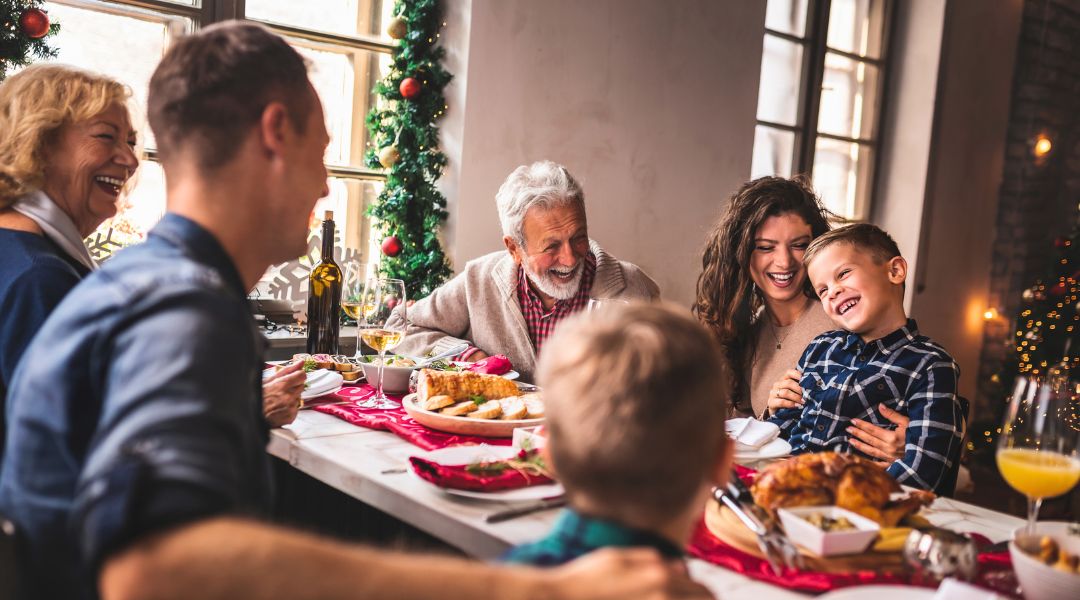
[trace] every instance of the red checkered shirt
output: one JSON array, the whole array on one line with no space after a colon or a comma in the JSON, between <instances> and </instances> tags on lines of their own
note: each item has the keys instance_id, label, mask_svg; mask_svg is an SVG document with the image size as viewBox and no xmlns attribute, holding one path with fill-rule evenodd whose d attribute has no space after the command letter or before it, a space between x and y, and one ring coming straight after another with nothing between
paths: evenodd
<instances>
[{"instance_id":1,"label":"red checkered shirt","mask_svg":"<svg viewBox=\"0 0 1080 600\"><path fill-rule=\"evenodd\" d=\"M542 301L529 284L523 267L519 267L517 295L532 343L538 356L542 345L562 320L582 310L587 306L596 270L596 258L590 251L586 256L580 287L576 295L566 300L557 300L550 310L545 311Z\"/></svg>"}]
</instances>

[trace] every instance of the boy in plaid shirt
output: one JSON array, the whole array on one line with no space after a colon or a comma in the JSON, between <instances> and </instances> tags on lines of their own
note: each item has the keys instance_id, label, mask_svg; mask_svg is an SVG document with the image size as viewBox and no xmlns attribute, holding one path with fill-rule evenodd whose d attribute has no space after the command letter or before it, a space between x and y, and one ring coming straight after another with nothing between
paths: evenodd
<instances>
[{"instance_id":1,"label":"boy in plaid shirt","mask_svg":"<svg viewBox=\"0 0 1080 600\"><path fill-rule=\"evenodd\" d=\"M511 549L504 558L512 562L546 566L558 565L602 547L644 546L653 548L666 558L680 561L686 544L699 521L712 485L727 482L733 448L725 433L726 398L720 350L712 335L684 310L672 305L639 303L612 307L571 318L557 329L540 361L539 380L547 407L548 440L545 458L565 488L569 505L546 538Z\"/></svg>"},{"instance_id":2,"label":"boy in plaid shirt","mask_svg":"<svg viewBox=\"0 0 1080 600\"><path fill-rule=\"evenodd\" d=\"M812 341L799 360L798 368L775 385L769 401L771 420L791 443L795 454L829 450L850 451L852 420L860 419L886 429L895 426L880 413L883 406L909 418L903 457L887 465L888 472L902 484L950 495L955 487L965 417L957 393L959 369L952 357L939 345L919 333L915 320L908 319L902 303L907 265L890 235L870 224L855 224L830 231L812 241L804 256L808 275L827 315L843 329L822 334Z\"/></svg>"}]
</instances>

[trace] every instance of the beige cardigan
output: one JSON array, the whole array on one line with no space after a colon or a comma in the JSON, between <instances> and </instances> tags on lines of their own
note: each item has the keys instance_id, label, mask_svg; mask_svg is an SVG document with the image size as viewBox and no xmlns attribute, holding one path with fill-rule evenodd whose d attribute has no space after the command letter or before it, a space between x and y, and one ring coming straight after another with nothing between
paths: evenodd
<instances>
[{"instance_id":1,"label":"beige cardigan","mask_svg":"<svg viewBox=\"0 0 1080 600\"><path fill-rule=\"evenodd\" d=\"M462 342L467 342L489 354L502 354L507 356L524 381L533 381L537 359L517 297L518 267L508 251L498 251L468 262L462 272L408 309L408 326L406 338L395 352L418 357L432 351L439 352ZM657 284L635 265L618 260L603 250L594 242L589 243L596 260L596 269L591 296L598 298L640 299L657 300L660 293Z\"/></svg>"}]
</instances>

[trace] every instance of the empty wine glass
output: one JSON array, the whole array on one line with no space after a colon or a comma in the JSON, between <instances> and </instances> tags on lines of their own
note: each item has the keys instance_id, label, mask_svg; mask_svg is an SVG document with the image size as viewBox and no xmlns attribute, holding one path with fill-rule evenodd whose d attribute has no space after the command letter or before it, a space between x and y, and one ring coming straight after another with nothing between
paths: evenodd
<instances>
[{"instance_id":1,"label":"empty wine glass","mask_svg":"<svg viewBox=\"0 0 1080 600\"><path fill-rule=\"evenodd\" d=\"M1018 377L1005 417L996 455L996 461L1000 472L1009 485L1028 498L1027 533L1032 535L1042 499L1066 494L1080 480L1080 458L1078 454L1078 433L1072 417L1076 407L1070 404L1073 399L1067 388L1067 380L1059 373L1043 379Z\"/></svg>"},{"instance_id":2,"label":"empty wine glass","mask_svg":"<svg viewBox=\"0 0 1080 600\"><path fill-rule=\"evenodd\" d=\"M362 297L362 314L364 323L359 331L360 339L379 353L377 370L378 374L378 386L376 395L358 403L359 407L384 409L398 407L397 403L386 396L383 391L383 373L387 350L395 348L404 339L407 321L406 291L404 282L399 279L368 277Z\"/></svg>"},{"instance_id":3,"label":"empty wine glass","mask_svg":"<svg viewBox=\"0 0 1080 600\"><path fill-rule=\"evenodd\" d=\"M611 298L590 298L585 309L590 312L623 305L629 304L629 301L623 299Z\"/></svg>"}]
</instances>

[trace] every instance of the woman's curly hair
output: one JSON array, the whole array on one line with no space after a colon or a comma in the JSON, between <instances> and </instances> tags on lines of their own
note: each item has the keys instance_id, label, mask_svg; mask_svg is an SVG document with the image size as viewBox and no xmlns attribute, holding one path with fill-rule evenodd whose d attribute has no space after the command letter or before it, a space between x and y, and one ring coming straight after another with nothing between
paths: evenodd
<instances>
[{"instance_id":1,"label":"woman's curly hair","mask_svg":"<svg viewBox=\"0 0 1080 600\"><path fill-rule=\"evenodd\" d=\"M755 347L751 334L751 328L764 304L764 299L752 280L750 273L750 260L757 231L768 218L790 213L798 215L811 227L812 237L816 237L829 230L829 221L836 218L822 205L806 176L799 175L791 179L779 177L762 177L743 184L731 197L727 209L708 236L702 258L702 271L697 282L696 299L692 309L699 320L711 330L721 344L730 370L731 398L733 407L745 411L749 401L747 369L751 368ZM815 297L808 279L804 284L804 293L811 298Z\"/></svg>"},{"instance_id":2,"label":"woman's curly hair","mask_svg":"<svg viewBox=\"0 0 1080 600\"><path fill-rule=\"evenodd\" d=\"M113 104L127 105L132 93L127 86L109 77L69 66L54 64L38 64L30 66L0 83L0 164L0 209L7 209L20 196L42 188L48 152L62 126L92 118L108 109Z\"/></svg>"}]
</instances>

